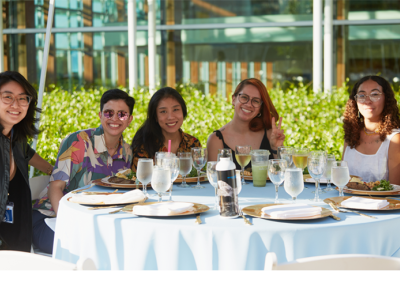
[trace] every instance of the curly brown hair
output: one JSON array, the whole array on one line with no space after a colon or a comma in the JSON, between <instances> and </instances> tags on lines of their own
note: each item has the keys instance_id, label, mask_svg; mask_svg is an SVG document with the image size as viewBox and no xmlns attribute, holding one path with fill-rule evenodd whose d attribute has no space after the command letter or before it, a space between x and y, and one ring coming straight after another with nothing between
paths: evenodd
<instances>
[{"instance_id":1,"label":"curly brown hair","mask_svg":"<svg viewBox=\"0 0 400 283\"><path fill-rule=\"evenodd\" d=\"M388 81L381 77L372 75L361 78L354 86L345 107L343 126L345 134L344 139L350 148L354 148L360 144L360 133L365 126L363 117L359 112L355 96L361 84L369 80L373 80L381 86L385 97L385 104L381 116L381 120L377 131L380 136L380 140L383 142L387 135L391 134L392 130L400 127L399 109L392 89Z\"/></svg>"}]
</instances>

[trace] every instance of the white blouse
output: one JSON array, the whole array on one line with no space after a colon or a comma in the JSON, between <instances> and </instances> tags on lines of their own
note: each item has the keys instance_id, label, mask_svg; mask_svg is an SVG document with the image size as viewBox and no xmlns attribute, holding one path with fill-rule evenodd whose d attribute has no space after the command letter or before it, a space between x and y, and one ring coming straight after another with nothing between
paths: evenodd
<instances>
[{"instance_id":1,"label":"white blouse","mask_svg":"<svg viewBox=\"0 0 400 283\"><path fill-rule=\"evenodd\" d=\"M354 148L350 148L349 146L346 148L343 160L348 162L349 171L350 175L354 175L362 177L362 181L367 182L371 182L381 180L388 180L389 173L388 170L388 153L390 142L393 137L400 132L400 129L394 129L390 135L386 136L386 139L382 143L376 153L371 155L367 155L359 152Z\"/></svg>"}]
</instances>

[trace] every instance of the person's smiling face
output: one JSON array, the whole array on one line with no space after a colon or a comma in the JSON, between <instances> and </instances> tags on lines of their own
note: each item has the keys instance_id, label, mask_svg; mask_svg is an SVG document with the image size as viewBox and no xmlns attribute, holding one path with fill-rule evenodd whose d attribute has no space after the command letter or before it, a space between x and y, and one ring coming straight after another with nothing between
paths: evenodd
<instances>
[{"instance_id":1,"label":"person's smiling face","mask_svg":"<svg viewBox=\"0 0 400 283\"><path fill-rule=\"evenodd\" d=\"M116 100L111 100L104 104L102 112L99 112L99 115L104 132L106 135L115 136L120 136L126 128L132 122L133 116L129 114L129 108L125 101L121 99ZM129 117L125 120L120 120L118 116L118 111L125 111ZM114 115L109 119L105 117L104 112L108 110L114 110Z\"/></svg>"},{"instance_id":2,"label":"person's smiling face","mask_svg":"<svg viewBox=\"0 0 400 283\"><path fill-rule=\"evenodd\" d=\"M357 100L357 105L360 112L364 118L374 121L379 121L381 117L380 117L385 105L385 96L383 92L382 87L376 82L372 80L368 80L361 84L357 90L357 94L362 94L366 96L366 99L364 103L359 103ZM380 100L373 102L368 96L374 93L380 93Z\"/></svg>"},{"instance_id":3,"label":"person's smiling face","mask_svg":"<svg viewBox=\"0 0 400 283\"><path fill-rule=\"evenodd\" d=\"M10 81L2 86L0 89L0 94L3 95L9 96L14 98L14 102L8 104L4 103L2 99L0 99L0 122L3 127L11 129L15 125L22 121L25 117L29 108L29 105L25 106L21 106L17 101L24 98L27 94L23 87L15 81Z\"/></svg>"},{"instance_id":4,"label":"person's smiling face","mask_svg":"<svg viewBox=\"0 0 400 283\"><path fill-rule=\"evenodd\" d=\"M181 105L177 100L171 97L168 97L161 100L160 101L157 107L157 120L162 130L163 134L169 133L170 134L177 132L180 128L182 126L184 117Z\"/></svg>"},{"instance_id":5,"label":"person's smiling face","mask_svg":"<svg viewBox=\"0 0 400 283\"><path fill-rule=\"evenodd\" d=\"M252 120L255 117L259 114L261 107L257 108L252 105L252 99L256 98L262 101L261 96L258 90L255 86L251 85L247 85L243 87L243 89L235 96L233 96L232 101L233 104L235 109L235 114L236 114L242 119L248 121ZM247 103L242 103L241 104L239 95L243 94L242 95L246 94L249 98L249 99Z\"/></svg>"}]
</instances>

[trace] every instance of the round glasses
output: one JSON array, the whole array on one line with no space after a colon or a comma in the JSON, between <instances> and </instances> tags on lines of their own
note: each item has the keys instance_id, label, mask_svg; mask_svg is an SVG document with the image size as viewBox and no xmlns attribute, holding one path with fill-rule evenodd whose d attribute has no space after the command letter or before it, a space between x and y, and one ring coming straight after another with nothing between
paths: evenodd
<instances>
[{"instance_id":1,"label":"round glasses","mask_svg":"<svg viewBox=\"0 0 400 283\"><path fill-rule=\"evenodd\" d=\"M261 99L257 98L252 98L251 101L252 106L256 108L262 107L261 106L263 102ZM250 99L250 97L248 95L244 94L238 94L239 100L242 104L246 104Z\"/></svg>"},{"instance_id":2,"label":"round glasses","mask_svg":"<svg viewBox=\"0 0 400 283\"><path fill-rule=\"evenodd\" d=\"M378 92L372 92L371 94L367 95L363 93L357 93L355 96L355 98L358 103L365 103L366 101L367 96L368 96L371 102L375 102L381 99L382 93Z\"/></svg>"},{"instance_id":3,"label":"round glasses","mask_svg":"<svg viewBox=\"0 0 400 283\"><path fill-rule=\"evenodd\" d=\"M130 115L129 116L128 112L120 110L117 113L119 120L123 121L127 120ZM103 113L104 117L106 117L108 119L112 119L114 117L115 111L113 110L104 110Z\"/></svg>"},{"instance_id":4,"label":"round glasses","mask_svg":"<svg viewBox=\"0 0 400 283\"><path fill-rule=\"evenodd\" d=\"M16 100L19 105L20 106L28 106L32 100L32 97L28 95L23 94L14 96L10 93L1 93L1 99L3 103L8 104L12 104Z\"/></svg>"}]
</instances>

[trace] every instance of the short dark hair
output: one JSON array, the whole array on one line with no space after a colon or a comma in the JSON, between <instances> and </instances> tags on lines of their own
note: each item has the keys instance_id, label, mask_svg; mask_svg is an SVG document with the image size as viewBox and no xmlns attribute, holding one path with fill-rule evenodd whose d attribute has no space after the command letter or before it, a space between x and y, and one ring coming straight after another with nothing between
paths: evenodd
<instances>
[{"instance_id":1,"label":"short dark hair","mask_svg":"<svg viewBox=\"0 0 400 283\"><path fill-rule=\"evenodd\" d=\"M39 132L34 123L40 120L36 118L36 112L40 113L41 109L37 108L37 93L33 86L18 72L14 71L6 71L1 73L0 74L0 88L4 85L8 83L13 81L19 84L23 88L26 93L31 96L31 100L26 116L17 124L13 126L14 133L13 134L13 141L23 141L29 138L36 136ZM2 132L4 128L0 123L0 132Z\"/></svg>"},{"instance_id":2,"label":"short dark hair","mask_svg":"<svg viewBox=\"0 0 400 283\"><path fill-rule=\"evenodd\" d=\"M100 105L100 110L102 111L104 106L108 101L113 100L124 100L127 105L129 108L130 115L132 115L135 102L134 98L128 95L126 92L119 89L111 89L105 92L104 92L101 98Z\"/></svg>"}]
</instances>

